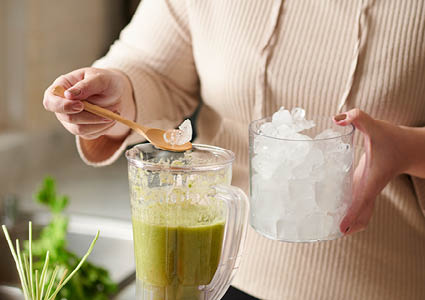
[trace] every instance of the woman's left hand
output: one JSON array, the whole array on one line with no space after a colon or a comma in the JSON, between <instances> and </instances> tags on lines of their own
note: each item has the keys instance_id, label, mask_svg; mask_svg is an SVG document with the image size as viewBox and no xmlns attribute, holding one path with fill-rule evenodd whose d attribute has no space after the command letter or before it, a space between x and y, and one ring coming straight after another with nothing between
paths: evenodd
<instances>
[{"instance_id":1,"label":"woman's left hand","mask_svg":"<svg viewBox=\"0 0 425 300\"><path fill-rule=\"evenodd\" d=\"M353 109L349 111L334 117L335 123L342 126L352 124L362 133L364 142L364 152L354 172L353 185L353 201L340 225L341 233L350 234L364 230L370 221L373 212L375 199L392 178L401 173L405 170L404 156L400 139L403 135L402 128L385 121L373 119L367 114L359 109Z\"/></svg>"}]
</instances>

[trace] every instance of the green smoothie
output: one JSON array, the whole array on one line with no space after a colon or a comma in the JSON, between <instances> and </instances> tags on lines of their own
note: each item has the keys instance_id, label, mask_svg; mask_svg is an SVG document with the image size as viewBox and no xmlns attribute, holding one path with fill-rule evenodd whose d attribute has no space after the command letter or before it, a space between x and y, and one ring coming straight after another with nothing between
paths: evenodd
<instances>
[{"instance_id":1,"label":"green smoothie","mask_svg":"<svg viewBox=\"0 0 425 300\"><path fill-rule=\"evenodd\" d=\"M145 287L149 287L158 294L158 300L166 293L168 299L195 299L199 285L206 285L210 283L217 269L219 263L224 233L224 219L211 211L207 206L183 203L177 204L164 204L156 203L143 209L144 213L138 214L133 212L133 227L137 277Z\"/></svg>"}]
</instances>

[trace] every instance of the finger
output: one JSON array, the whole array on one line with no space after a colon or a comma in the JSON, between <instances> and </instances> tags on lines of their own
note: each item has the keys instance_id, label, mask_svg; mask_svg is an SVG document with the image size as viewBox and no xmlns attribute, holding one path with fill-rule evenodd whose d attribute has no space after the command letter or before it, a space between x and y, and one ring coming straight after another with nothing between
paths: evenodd
<instances>
[{"instance_id":1,"label":"finger","mask_svg":"<svg viewBox=\"0 0 425 300\"><path fill-rule=\"evenodd\" d=\"M56 86L58 85L64 87L65 90L70 88L78 82L82 80L83 80L85 72L87 71L87 68L83 68L81 69L75 70L69 73L62 75L55 79L55 80L52 85L52 86Z\"/></svg>"},{"instance_id":2,"label":"finger","mask_svg":"<svg viewBox=\"0 0 425 300\"><path fill-rule=\"evenodd\" d=\"M114 95L94 95L85 100L91 103L113 111L118 111L120 110L119 103L119 95L112 94Z\"/></svg>"},{"instance_id":3,"label":"finger","mask_svg":"<svg viewBox=\"0 0 425 300\"><path fill-rule=\"evenodd\" d=\"M65 91L65 97L69 99L76 100L83 100L88 98L94 95L100 94L107 88L108 82L108 78L104 74L98 73L94 73L92 74L86 74L85 78L80 81L76 83L70 88Z\"/></svg>"},{"instance_id":4,"label":"finger","mask_svg":"<svg viewBox=\"0 0 425 300\"><path fill-rule=\"evenodd\" d=\"M63 122L75 124L100 124L111 123L113 120L101 117L85 111L75 114L67 114L57 113L56 116L61 122Z\"/></svg>"},{"instance_id":5,"label":"finger","mask_svg":"<svg viewBox=\"0 0 425 300\"><path fill-rule=\"evenodd\" d=\"M57 96L52 92L52 88L48 88L44 94L43 103L44 108L49 111L57 113L73 114L80 113L84 107L82 101L70 100Z\"/></svg>"},{"instance_id":6,"label":"finger","mask_svg":"<svg viewBox=\"0 0 425 300\"><path fill-rule=\"evenodd\" d=\"M340 228L343 233L350 234L365 228L371 219L373 211L375 199L391 179L390 174L383 174L382 169L371 163L373 158L370 150L366 149L366 153L362 157L355 171L353 181L353 201L351 206L348 210L347 214L341 223Z\"/></svg>"},{"instance_id":7,"label":"finger","mask_svg":"<svg viewBox=\"0 0 425 300\"><path fill-rule=\"evenodd\" d=\"M369 116L368 114L361 110L357 108L355 108L344 113L334 116L334 122L338 125L342 126L346 126L350 124L352 124L358 129L362 132L365 133L369 132L373 127L374 119Z\"/></svg>"},{"instance_id":8,"label":"finger","mask_svg":"<svg viewBox=\"0 0 425 300\"><path fill-rule=\"evenodd\" d=\"M114 120L113 122L106 124L93 124L89 125L66 123L67 122L62 123L65 128L70 132L75 135L80 136L84 138L92 138L96 136L98 137L99 136L103 134L109 129L115 125L116 123Z\"/></svg>"},{"instance_id":9,"label":"finger","mask_svg":"<svg viewBox=\"0 0 425 300\"><path fill-rule=\"evenodd\" d=\"M352 202L350 206L347 211L347 212L340 225L340 229L343 234L348 234L351 229L356 222L361 212L365 205L365 199L362 188L365 184L364 179L366 175L366 169L365 171L366 161L366 156L367 155L363 154L354 172L353 181L353 193L352 198L353 196Z\"/></svg>"},{"instance_id":10,"label":"finger","mask_svg":"<svg viewBox=\"0 0 425 300\"><path fill-rule=\"evenodd\" d=\"M367 206L365 206L360 214L357 218L356 222L350 225L349 229L344 234L349 235L365 230L372 216L374 207L374 201L369 201Z\"/></svg>"}]
</instances>

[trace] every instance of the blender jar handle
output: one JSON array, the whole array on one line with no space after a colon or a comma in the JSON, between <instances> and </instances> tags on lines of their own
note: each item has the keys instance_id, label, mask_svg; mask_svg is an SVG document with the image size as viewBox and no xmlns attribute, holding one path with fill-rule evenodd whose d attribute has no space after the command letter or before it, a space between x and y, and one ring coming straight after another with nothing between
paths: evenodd
<instances>
[{"instance_id":1,"label":"blender jar handle","mask_svg":"<svg viewBox=\"0 0 425 300\"><path fill-rule=\"evenodd\" d=\"M215 187L216 193L216 197L224 201L227 206L227 212L225 230L224 234L222 251L218 268L210 284L205 287L206 300L210 300L221 299L227 290L239 266L242 256L248 220L249 204L248 198L243 191L239 188L232 186L219 185Z\"/></svg>"}]
</instances>

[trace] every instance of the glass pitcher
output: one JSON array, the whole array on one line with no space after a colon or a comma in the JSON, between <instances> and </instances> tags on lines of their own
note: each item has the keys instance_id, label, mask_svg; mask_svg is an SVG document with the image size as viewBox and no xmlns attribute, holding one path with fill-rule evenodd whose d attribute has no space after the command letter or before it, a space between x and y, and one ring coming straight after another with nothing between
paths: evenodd
<instances>
[{"instance_id":1,"label":"glass pitcher","mask_svg":"<svg viewBox=\"0 0 425 300\"><path fill-rule=\"evenodd\" d=\"M311 242L336 239L343 235L339 226L352 202L352 182L354 157L353 142L354 126L342 127L334 124L331 118L316 116L312 116L317 126L302 132L309 139L289 138L278 138L265 135L260 132L260 127L271 121L271 117L253 121L250 125L250 174L251 200L250 223L256 231L270 239L288 242Z\"/></svg>"},{"instance_id":2,"label":"glass pitcher","mask_svg":"<svg viewBox=\"0 0 425 300\"><path fill-rule=\"evenodd\" d=\"M181 153L170 152L156 149L150 144L142 144L134 147L126 152L128 163L137 281L137 299L150 300L202 300L219 299L224 295L239 264L246 230L249 202L243 191L231 185L233 155L231 151L207 145L194 145L192 150Z\"/></svg>"}]
</instances>

